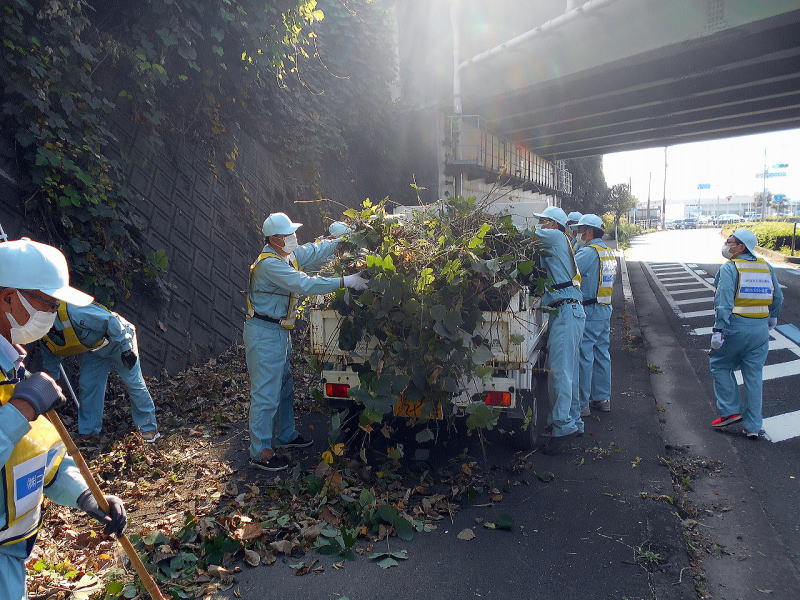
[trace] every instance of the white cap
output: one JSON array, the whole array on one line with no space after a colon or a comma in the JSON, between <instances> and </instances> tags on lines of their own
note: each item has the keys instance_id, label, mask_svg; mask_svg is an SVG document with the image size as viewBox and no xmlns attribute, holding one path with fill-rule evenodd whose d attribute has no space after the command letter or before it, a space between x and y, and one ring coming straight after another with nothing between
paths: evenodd
<instances>
[{"instance_id":1,"label":"white cap","mask_svg":"<svg viewBox=\"0 0 800 600\"><path fill-rule=\"evenodd\" d=\"M67 262L61 251L54 247L27 239L20 239L0 244L0 286L9 288L38 290L52 297L77 306L85 306L93 302L93 297L70 286Z\"/></svg>"},{"instance_id":2,"label":"white cap","mask_svg":"<svg viewBox=\"0 0 800 600\"><path fill-rule=\"evenodd\" d=\"M275 235L288 235L293 233L302 226L302 223L294 223L285 213L277 212L269 215L262 225L262 230L265 237L269 237Z\"/></svg>"},{"instance_id":3,"label":"white cap","mask_svg":"<svg viewBox=\"0 0 800 600\"><path fill-rule=\"evenodd\" d=\"M560 207L552 206L548 206L545 210L540 213L534 213L533 215L538 218L544 218L553 220L563 227L566 227L567 219L567 215Z\"/></svg>"}]
</instances>

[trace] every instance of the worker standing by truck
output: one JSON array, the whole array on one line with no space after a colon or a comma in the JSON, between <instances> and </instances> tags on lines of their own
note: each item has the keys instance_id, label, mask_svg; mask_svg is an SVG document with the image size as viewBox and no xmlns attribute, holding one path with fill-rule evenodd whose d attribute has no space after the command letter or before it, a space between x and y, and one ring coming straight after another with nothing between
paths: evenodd
<instances>
[{"instance_id":1,"label":"worker standing by truck","mask_svg":"<svg viewBox=\"0 0 800 600\"><path fill-rule=\"evenodd\" d=\"M580 365L579 369L581 417L589 417L591 408L604 412L611 412L611 377L610 336L613 288L617 266L615 253L601 240L604 234L602 218L593 214L585 214L573 227L577 232L577 239L580 245L576 255L576 261L582 277L581 286L586 322L580 346Z\"/></svg>"},{"instance_id":2,"label":"worker standing by truck","mask_svg":"<svg viewBox=\"0 0 800 600\"><path fill-rule=\"evenodd\" d=\"M287 460L275 454L274 445L286 448L309 447L312 443L296 431L294 420L294 390L290 362L291 345L290 332L294 327L299 303L303 296L329 293L344 287L363 291L369 282L358 274L336 277L309 276L302 270L312 270L323 265L335 251L340 238L298 245L296 232L303 224L293 222L285 213L271 213L263 223L262 230L267 242L250 269L247 299L247 315L243 335L248 369L251 385L251 402L249 414L250 442L250 463L253 467L268 471L279 471L288 468ZM276 418L278 423L276 436L274 431Z\"/></svg>"},{"instance_id":3,"label":"worker standing by truck","mask_svg":"<svg viewBox=\"0 0 800 600\"><path fill-rule=\"evenodd\" d=\"M548 288L542 299L542 304L554 310L549 318L548 353L547 357L548 387L552 408L549 416L550 430L547 443L542 451L547 454L559 454L569 440L583 434L584 426L580 413L578 351L585 323L585 314L582 304L581 279L570 240L565 233L567 216L561 208L550 206L541 213L533 213L540 221L533 233L541 242L545 249L540 260L548 279Z\"/></svg>"},{"instance_id":4,"label":"worker standing by truck","mask_svg":"<svg viewBox=\"0 0 800 600\"><path fill-rule=\"evenodd\" d=\"M81 509L105 525L105 533L121 534L127 524L123 502L115 496L106 496L110 511L107 515L101 510L71 457L67 454L58 432L44 415L62 399L61 389L51 377L43 373L28 374L23 364L26 353L20 344L33 343L47 333L54 321L59 301L85 305L91 302L91 297L70 286L66 259L55 247L24 239L0 243L0 459L3 485L0 489L0 597L4 600L22 600L27 597L25 581L25 562L32 550L43 520L42 503L45 496L58 504Z\"/></svg>"}]
</instances>

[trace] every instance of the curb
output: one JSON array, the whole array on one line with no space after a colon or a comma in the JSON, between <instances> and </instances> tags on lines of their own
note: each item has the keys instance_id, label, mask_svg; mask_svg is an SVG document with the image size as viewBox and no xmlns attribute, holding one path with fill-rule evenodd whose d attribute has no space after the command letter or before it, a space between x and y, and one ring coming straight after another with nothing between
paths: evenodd
<instances>
[{"instance_id":1,"label":"curb","mask_svg":"<svg viewBox=\"0 0 800 600\"><path fill-rule=\"evenodd\" d=\"M620 261L620 270L622 289L624 297L624 309L626 314L629 315L631 327L630 334L635 337L642 338L642 333L640 329L635 305L635 301L633 296L624 253L624 250L617 250Z\"/></svg>"}]
</instances>

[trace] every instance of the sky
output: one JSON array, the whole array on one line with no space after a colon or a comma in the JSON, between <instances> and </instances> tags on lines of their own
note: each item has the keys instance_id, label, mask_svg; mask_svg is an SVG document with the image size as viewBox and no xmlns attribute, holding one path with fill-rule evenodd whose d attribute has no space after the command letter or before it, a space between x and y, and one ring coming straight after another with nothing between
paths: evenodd
<instances>
[{"instance_id":1,"label":"sky","mask_svg":"<svg viewBox=\"0 0 800 600\"><path fill-rule=\"evenodd\" d=\"M724 198L729 195L751 195L762 190L764 180L755 176L764 170L766 147L766 163L769 172L786 172L786 176L767 178L767 189L774 194L785 194L789 200L800 200L800 128L792 130L672 146L667 149L667 180L666 193L667 203L688 202L701 198ZM630 177L633 195L643 202L647 200L649 174L652 172L651 201L661 201L663 194L664 170L664 147L650 149L604 155L603 162L605 175L609 186L619 183L627 183ZM774 164L788 163L789 168L773 168ZM711 184L709 189L698 190L698 184Z\"/></svg>"}]
</instances>

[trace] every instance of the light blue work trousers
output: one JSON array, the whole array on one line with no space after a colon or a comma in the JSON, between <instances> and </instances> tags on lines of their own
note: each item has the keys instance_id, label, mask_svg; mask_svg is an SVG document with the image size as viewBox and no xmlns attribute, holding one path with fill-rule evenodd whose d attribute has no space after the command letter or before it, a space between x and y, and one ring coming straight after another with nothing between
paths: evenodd
<instances>
[{"instance_id":1,"label":"light blue work trousers","mask_svg":"<svg viewBox=\"0 0 800 600\"><path fill-rule=\"evenodd\" d=\"M548 380L548 389L552 405L549 421L552 426L552 436L558 437L585 430L580 414L579 377L579 348L585 324L585 314L582 304L578 303L565 303L558 307L556 313L549 316L548 354L547 358Z\"/></svg>"},{"instance_id":2,"label":"light blue work trousers","mask_svg":"<svg viewBox=\"0 0 800 600\"><path fill-rule=\"evenodd\" d=\"M274 430L279 431L276 440L279 445L291 442L298 436L294 418L294 387L291 372L291 343L289 331L276 324L250 317L245 323L243 336L251 388L251 400L249 414L250 442L249 452L252 458L259 458L263 450L273 448Z\"/></svg>"},{"instance_id":3,"label":"light blue work trousers","mask_svg":"<svg viewBox=\"0 0 800 600\"><path fill-rule=\"evenodd\" d=\"M141 360L138 360L132 369L128 369L121 361L119 348L114 344L110 344L98 350L86 352L81 355L79 383L80 395L80 407L78 419L78 431L80 435L100 434L102 427L102 422L107 381L112 365L127 391L131 402L131 415L135 426L142 432L157 430L157 425L154 403L145 383L141 368ZM61 360L45 350L42 354L43 368L56 379L60 378L59 364ZM139 355L137 342L135 337L133 343L133 350Z\"/></svg>"},{"instance_id":4,"label":"light blue work trousers","mask_svg":"<svg viewBox=\"0 0 800 600\"><path fill-rule=\"evenodd\" d=\"M611 399L611 361L609 349L610 345L610 319L586 319L585 326L580 346L580 406L584 408L588 407L590 400L601 402Z\"/></svg>"},{"instance_id":5,"label":"light blue work trousers","mask_svg":"<svg viewBox=\"0 0 800 600\"><path fill-rule=\"evenodd\" d=\"M27 543L23 541L16 544L5 546L0 551L0 597L4 600L25 600L28 598L25 581L26 577L25 564L27 557Z\"/></svg>"},{"instance_id":6,"label":"light blue work trousers","mask_svg":"<svg viewBox=\"0 0 800 600\"><path fill-rule=\"evenodd\" d=\"M756 319L731 315L730 324L723 332L724 342L721 348L712 352L710 356L710 366L713 379L716 404L719 415L742 414L741 426L748 432L759 432L762 427L762 394L763 384L762 373L769 349L769 331L767 318ZM744 389L741 399L734 372L737 368L741 370Z\"/></svg>"}]
</instances>

